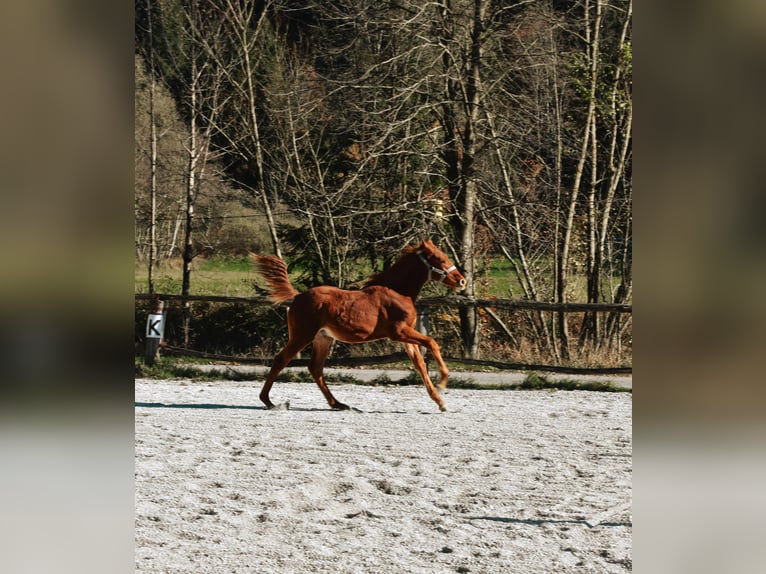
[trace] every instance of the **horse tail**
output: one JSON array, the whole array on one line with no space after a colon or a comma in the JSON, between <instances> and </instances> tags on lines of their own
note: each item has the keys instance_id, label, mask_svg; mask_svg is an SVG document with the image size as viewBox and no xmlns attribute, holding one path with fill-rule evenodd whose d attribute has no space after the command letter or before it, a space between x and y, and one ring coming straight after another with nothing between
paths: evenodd
<instances>
[{"instance_id":1,"label":"horse tail","mask_svg":"<svg viewBox=\"0 0 766 574\"><path fill-rule=\"evenodd\" d=\"M269 298L275 305L286 301L298 295L299 293L290 282L285 262L279 258L274 256L259 256L251 253L250 257L256 264L258 271L266 281L270 288L270 294Z\"/></svg>"}]
</instances>

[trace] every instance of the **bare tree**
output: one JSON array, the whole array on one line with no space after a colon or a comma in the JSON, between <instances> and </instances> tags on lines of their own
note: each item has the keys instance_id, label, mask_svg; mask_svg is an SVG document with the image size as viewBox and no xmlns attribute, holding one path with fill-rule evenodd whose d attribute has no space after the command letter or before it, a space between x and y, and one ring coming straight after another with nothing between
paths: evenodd
<instances>
[{"instance_id":1,"label":"bare tree","mask_svg":"<svg viewBox=\"0 0 766 574\"><path fill-rule=\"evenodd\" d=\"M611 233L610 224L613 218L612 209L619 189L623 196L630 190L625 190L626 176L631 146L632 108L630 85L630 47L628 35L632 14L632 0L625 6L605 5L612 25L620 31L611 35L614 39L610 52L602 56L597 63L596 77L601 87L598 94L597 121L592 121L591 156L591 182L588 194L588 231L587 300L594 303L614 297L609 289L603 289L605 273L610 281L612 274L611 261L605 266L606 245ZM590 344L599 347L605 340L599 315L595 313L586 313L580 335L580 345ZM605 134L600 139L597 134L597 130Z\"/></svg>"},{"instance_id":2,"label":"bare tree","mask_svg":"<svg viewBox=\"0 0 766 574\"><path fill-rule=\"evenodd\" d=\"M157 131L155 111L156 75L154 63L153 30L149 0L147 0L148 30L149 40L148 45L149 89L150 143L151 150L150 155L150 232L149 239L150 243L148 265L148 290L149 294L154 294L154 271L157 255L156 220L157 208Z\"/></svg>"},{"instance_id":3,"label":"bare tree","mask_svg":"<svg viewBox=\"0 0 766 574\"><path fill-rule=\"evenodd\" d=\"M238 159L242 165L235 177L240 186L250 189L262 204L274 253L281 257L282 252L275 219L267 188L264 146L261 124L263 120L263 91L259 84L262 73L261 67L263 58L271 51L270 27L267 16L273 4L270 0L259 2L252 0L237 2L230 0L205 0L205 17L209 20L216 20L222 33L214 38L201 38L206 55L214 62L230 96L215 124L216 134L232 157Z\"/></svg>"},{"instance_id":4,"label":"bare tree","mask_svg":"<svg viewBox=\"0 0 766 574\"><path fill-rule=\"evenodd\" d=\"M279 68L284 81L279 85L272 81L267 101L277 144L270 152L271 169L281 174L283 198L300 219L292 237L303 257L318 271L317 281L345 284L352 262L366 257L375 268L379 254L385 258L413 239L439 232L444 219L440 194L443 182L433 184L439 170L438 143L434 141L434 108L425 88L439 62L439 51L433 46L423 46L420 37L426 28L426 8L405 5L392 7L373 2L340 1L316 6L319 30L312 44L315 64L305 61L298 50L282 50Z\"/></svg>"}]
</instances>

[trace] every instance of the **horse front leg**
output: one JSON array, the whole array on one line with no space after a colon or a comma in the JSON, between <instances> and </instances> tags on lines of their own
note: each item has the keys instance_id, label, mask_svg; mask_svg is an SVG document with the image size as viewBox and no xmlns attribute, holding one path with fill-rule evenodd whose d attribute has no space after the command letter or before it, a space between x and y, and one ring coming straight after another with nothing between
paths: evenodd
<instances>
[{"instance_id":1,"label":"horse front leg","mask_svg":"<svg viewBox=\"0 0 766 574\"><path fill-rule=\"evenodd\" d=\"M431 344L428 348L438 365L440 376L440 380L436 387L441 391L446 389L449 371L441 355L439 345L431 338Z\"/></svg>"},{"instance_id":2,"label":"horse front leg","mask_svg":"<svg viewBox=\"0 0 766 574\"><path fill-rule=\"evenodd\" d=\"M416 369L419 373L424 382L427 392L432 400L434 400L442 412L446 411L446 407L436 388L432 382L428 374L426 365L421 353L417 344L409 343L404 342L404 347L406 352Z\"/></svg>"},{"instance_id":3,"label":"horse front leg","mask_svg":"<svg viewBox=\"0 0 766 574\"><path fill-rule=\"evenodd\" d=\"M413 343L427 348L437 363L440 375L440 380L437 386L438 390L444 390L447 385L449 371L441 355L439 346L434 339L422 334L413 327L408 325L404 325L399 328L397 335L397 340L407 343Z\"/></svg>"}]
</instances>

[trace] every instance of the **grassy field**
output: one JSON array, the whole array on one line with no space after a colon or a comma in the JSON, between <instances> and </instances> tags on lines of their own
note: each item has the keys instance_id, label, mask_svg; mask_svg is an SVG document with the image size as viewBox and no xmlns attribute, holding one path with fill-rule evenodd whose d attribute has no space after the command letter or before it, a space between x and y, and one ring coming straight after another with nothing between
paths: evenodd
<instances>
[{"instance_id":1,"label":"grassy field","mask_svg":"<svg viewBox=\"0 0 766 574\"><path fill-rule=\"evenodd\" d=\"M252 263L247 257L237 258L197 258L192 262L191 293L195 295L210 295L250 297L256 294L253 288L253 284L257 277ZM182 262L180 258L163 261L155 271L155 291L161 293L180 294L182 283ZM146 262L135 264L135 293L148 293L148 274Z\"/></svg>"},{"instance_id":2,"label":"grassy field","mask_svg":"<svg viewBox=\"0 0 766 574\"><path fill-rule=\"evenodd\" d=\"M256 294L252 284L264 285L255 272L253 264L247 257L235 258L213 257L195 259L192 264L191 293L195 295L212 295L249 297ZM503 258L495 258L480 267L477 280L477 296L484 298L519 298L524 295L511 263ZM182 262L180 258L162 261L155 271L155 291L161 293L180 294L182 281ZM135 293L148 293L147 266L144 262L135 264ZM570 299L574 301L585 301L585 277L575 274L570 281ZM546 298L552 289L552 280L538 280L537 288L541 297ZM423 295L436 293L441 290L438 287L426 290ZM544 277L550 274L545 272Z\"/></svg>"}]
</instances>

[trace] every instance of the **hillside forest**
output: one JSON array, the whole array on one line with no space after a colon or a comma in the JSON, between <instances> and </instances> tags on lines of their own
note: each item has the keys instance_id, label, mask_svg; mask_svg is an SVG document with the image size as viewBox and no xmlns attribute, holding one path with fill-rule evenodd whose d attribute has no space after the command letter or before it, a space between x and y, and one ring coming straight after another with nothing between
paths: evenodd
<instances>
[{"instance_id":1,"label":"hillside forest","mask_svg":"<svg viewBox=\"0 0 766 574\"><path fill-rule=\"evenodd\" d=\"M468 280L465 296L484 297L491 269L500 265L514 279L502 297L549 302L632 302L632 0L389 0L135 0L135 253L137 265L148 270L148 292L155 292L154 271L166 261L179 261L183 278L181 292L187 295L194 278L192 262L208 258L241 258L249 252L278 255L288 262L298 288L324 283L346 287L391 264L403 246L429 237L453 259ZM538 348L560 362L629 341L630 316L607 313L546 313L529 310L522 317ZM475 306L454 311L462 355L470 358L482 354L486 317Z\"/></svg>"}]
</instances>

